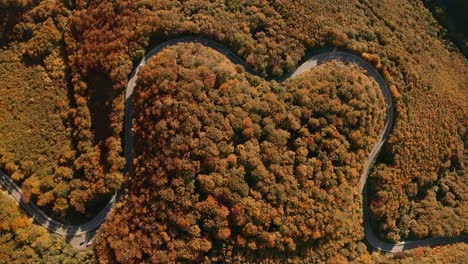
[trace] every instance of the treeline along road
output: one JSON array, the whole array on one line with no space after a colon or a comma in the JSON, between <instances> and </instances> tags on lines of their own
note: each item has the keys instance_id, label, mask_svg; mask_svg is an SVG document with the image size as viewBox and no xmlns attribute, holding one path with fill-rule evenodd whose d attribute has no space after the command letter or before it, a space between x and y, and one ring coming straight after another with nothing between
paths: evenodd
<instances>
[{"instance_id":1,"label":"treeline along road","mask_svg":"<svg viewBox=\"0 0 468 264\"><path fill-rule=\"evenodd\" d=\"M389 252L398 252L418 247L438 245L468 241L467 236L463 235L456 237L432 238L423 240L405 241L393 244L381 241L372 230L368 202L366 183L371 168L390 132L395 122L394 105L390 91L385 81L379 72L369 63L360 57L349 52L329 50L310 56L292 73L276 80L281 81L298 75L312 68L333 60L356 64L366 70L368 75L376 80L384 96L386 107L385 123L377 141L365 163L359 182L359 187L362 194L363 218L366 242L374 249ZM96 230L106 219L122 195L124 190L118 191L104 208L92 219L82 225L67 225L59 222L49 217L37 206L31 202L25 202L22 198L22 191L8 176L0 171L0 184L5 191L38 223L51 231L64 237L74 248L85 248L94 237ZM125 112L124 129L125 133L124 152L126 160L126 172L131 176L133 159L132 116L133 109L132 98L140 67L144 66L147 60L166 47L176 45L180 43L198 43L216 50L230 59L233 63L242 65L245 69L253 74L257 74L254 69L247 64L233 52L221 44L202 37L188 36L173 39L160 44L147 53L135 69L130 77L125 94Z\"/></svg>"}]
</instances>

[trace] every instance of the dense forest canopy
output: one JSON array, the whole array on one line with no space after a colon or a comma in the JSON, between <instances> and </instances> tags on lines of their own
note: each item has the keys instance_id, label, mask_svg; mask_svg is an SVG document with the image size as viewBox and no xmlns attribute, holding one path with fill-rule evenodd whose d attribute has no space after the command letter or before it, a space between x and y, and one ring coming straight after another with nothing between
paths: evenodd
<instances>
[{"instance_id":1,"label":"dense forest canopy","mask_svg":"<svg viewBox=\"0 0 468 264\"><path fill-rule=\"evenodd\" d=\"M151 46L178 36L199 35L218 41L236 53L263 76L284 76L298 65L307 53L326 47L343 49L361 56L372 64L381 72L393 93L397 116L396 123L370 178L370 201L375 231L388 241L459 235L468 231L466 170L467 156L467 90L468 76L466 60L446 38L446 33L422 3L440 1L370 0L262 1L157 1L135 0L110 1L28 0L0 0L0 134L0 169L22 186L26 199L36 203L54 218L69 222L79 222L94 215L103 203L129 179L128 186L140 186L139 177L133 179L123 173L124 159L122 155L123 93L133 67ZM304 150L284 138L301 138L302 134L291 131L297 117L304 114L304 107L275 89L291 88L299 91L301 86L320 87L321 82L328 83L329 79L296 79L280 84L267 83L260 78L249 76L228 63L221 71L215 59L203 70L216 76L201 76L215 80L214 87L224 78L224 71L236 71L234 81L245 83L247 92L231 95L238 99L264 103L263 89L270 89L287 107L274 111L289 111L292 106L299 108L284 120L272 120L274 127L261 124L263 109L242 108L251 118L236 124L247 134L234 130L230 132L259 143L248 145L247 152L267 155L261 151L279 151L286 163L279 162L277 170L270 168L272 163L264 162L265 174L284 173L285 184L292 175L308 174L311 168L288 169L302 164L288 164L289 153L297 152L344 159L331 165L353 167L359 175L363 160L346 154L346 149L359 156L358 149L366 149L372 145L366 138L375 140L370 129L364 134L346 134L358 130L354 127L340 127L325 116L326 125L333 124L337 131L322 126L323 120L318 118L317 131L309 131L315 143L332 141L326 149ZM334 177L321 179L317 193L325 192L331 186L348 183L349 187L335 191L347 192L341 213L337 213L339 203L322 209L356 221L355 235L337 243L348 251L336 253L337 244L330 245L327 252L339 258L356 259L361 247L359 243L362 233L358 224L361 215L353 173L336 172L322 161L323 170L311 172ZM300 236L292 229L278 231L278 240L291 238L282 244L285 252L294 252L288 247L325 247L331 242L322 237L314 239L311 234ZM336 63L317 70L324 76L354 75L362 70ZM346 114L346 108L335 109L327 98L333 95L333 90L324 89L319 101L313 101L334 115ZM201 230L207 241L219 241L215 234L226 223L215 214L206 212L218 226ZM250 247L261 245L259 236L265 227L256 222L257 236L247 236L241 252L250 252ZM103 260L112 255L112 249L124 246L108 240L97 252ZM230 253L236 244L229 239L235 234L242 234L241 228L228 237L222 245L214 243L211 248ZM250 196L251 184L255 185L254 191L263 197L266 191L253 175L246 182ZM274 148L267 149L260 144L274 139L290 150L283 153ZM154 197L146 195L126 199L121 207L134 206L139 200L151 202ZM202 197L220 207L232 208L211 192ZM200 248L186 253L187 258L204 254L205 245L200 239ZM264 130L282 131L270 137L256 138ZM223 187L241 186L235 194L248 192L245 185L236 182ZM155 168L155 164L141 164L141 157L136 155L138 168ZM245 143L234 137L232 153L241 154L235 147ZM445 25L443 14L433 8L435 16ZM134 213L131 207L118 212L115 216ZM247 167L249 161L238 158L236 165ZM185 158L185 163L194 158L212 153L200 153ZM168 133L178 128L169 123L164 126ZM221 169L207 161L203 168ZM257 94L247 88L262 85ZM151 83L140 84L141 89L153 87ZM158 120L150 120L147 127L154 127ZM284 190L284 195L291 195L295 188ZM119 236L130 241L133 233ZM198 106L193 110L206 111L207 106ZM158 243L163 238L158 237L147 243ZM116 235L107 229L103 232L111 237ZM145 71L149 73L158 70L148 67ZM355 100L368 100L359 94ZM325 197L334 198L335 193L327 193ZM251 199L263 202L255 194ZM179 247L185 240L173 242ZM297 243L307 236L306 243ZM237 109L230 114L242 114ZM158 77L145 76L142 80ZM220 134L230 134L227 129Z\"/></svg>"},{"instance_id":2,"label":"dense forest canopy","mask_svg":"<svg viewBox=\"0 0 468 264\"><path fill-rule=\"evenodd\" d=\"M179 262L220 261L226 259L250 260L255 262L270 258L315 259L355 259L366 250L362 238L360 194L357 187L362 166L361 161L366 159L382 128L385 108L380 90L376 82L365 75L361 69L335 62L321 66L283 83L269 83L259 77L248 74L216 52L198 44L179 44L163 50L148 61L140 71L134 99L135 174L122 207L104 227L104 239L97 244L101 260L114 255L118 262L173 261ZM126 234L133 234L130 241Z\"/></svg>"}]
</instances>

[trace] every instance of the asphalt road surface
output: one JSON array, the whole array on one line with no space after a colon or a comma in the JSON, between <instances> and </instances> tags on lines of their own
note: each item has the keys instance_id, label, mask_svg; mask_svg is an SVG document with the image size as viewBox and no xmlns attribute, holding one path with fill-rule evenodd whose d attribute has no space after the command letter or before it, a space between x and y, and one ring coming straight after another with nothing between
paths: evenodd
<instances>
[{"instance_id":1,"label":"asphalt road surface","mask_svg":"<svg viewBox=\"0 0 468 264\"><path fill-rule=\"evenodd\" d=\"M319 53L310 57L288 76L275 79L281 81L296 76L312 68L333 60L356 64L366 70L368 75L376 80L384 96L386 107L386 116L384 126L375 145L366 161L360 178L359 187L362 194L363 218L366 243L374 249L389 252L397 252L418 247L440 245L459 242L467 242L468 238L464 234L458 237L432 238L423 240L405 241L393 244L382 241L374 234L371 226L366 184L370 168L378 155L395 122L394 105L389 88L380 74L372 65L360 57L347 52L331 50ZM61 235L75 248L84 248L90 244L100 224L105 221L110 212L125 190L118 191L111 199L104 209L91 220L81 225L67 225L50 218L39 208L31 202L26 203L22 198L22 191L8 176L0 172L0 184L35 221L54 233ZM166 47L182 43L198 43L216 50L229 58L233 63L242 65L247 71L259 75L251 67L229 49L218 43L202 37L189 36L169 40L155 47L145 55L130 77L125 94L125 114L124 127L125 131L124 152L126 159L126 172L132 172L133 149L132 128L133 93L140 68L145 65L146 61Z\"/></svg>"}]
</instances>

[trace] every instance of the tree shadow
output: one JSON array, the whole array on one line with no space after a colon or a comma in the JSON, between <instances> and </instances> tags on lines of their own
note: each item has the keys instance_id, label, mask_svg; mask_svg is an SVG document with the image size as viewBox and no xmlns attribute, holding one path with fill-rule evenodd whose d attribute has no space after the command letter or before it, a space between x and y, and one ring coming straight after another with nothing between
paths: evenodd
<instances>
[{"instance_id":1,"label":"tree shadow","mask_svg":"<svg viewBox=\"0 0 468 264\"><path fill-rule=\"evenodd\" d=\"M112 99L115 98L115 94L112 81L103 73L96 71L91 71L87 79L88 87L88 107L90 111L92 124L92 129L94 133L96 144L106 139L113 134L110 121L110 117L112 112Z\"/></svg>"}]
</instances>

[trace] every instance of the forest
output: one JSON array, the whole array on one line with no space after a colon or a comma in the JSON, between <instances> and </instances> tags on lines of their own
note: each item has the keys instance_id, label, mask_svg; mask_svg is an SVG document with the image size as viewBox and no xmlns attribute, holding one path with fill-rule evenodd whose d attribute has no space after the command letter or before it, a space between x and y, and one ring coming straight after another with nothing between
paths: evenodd
<instances>
[{"instance_id":1,"label":"forest","mask_svg":"<svg viewBox=\"0 0 468 264\"><path fill-rule=\"evenodd\" d=\"M141 69L134 97L135 163L135 174L123 206L103 228L103 236L107 238L97 244L98 255L105 259L104 253L111 251L118 262L126 263L151 262L216 262L228 258L256 262L265 258L285 258L290 255L308 262L313 259L344 261L356 259L367 247L361 242L362 234L359 193L357 187L362 165L359 161L365 159L376 141L382 127L385 110L382 94L376 82L366 76L362 70L338 63L331 63L282 83L269 83L258 77L245 73L241 67L233 65L219 54L199 44L181 44L161 51Z\"/></svg>"},{"instance_id":2,"label":"forest","mask_svg":"<svg viewBox=\"0 0 468 264\"><path fill-rule=\"evenodd\" d=\"M32 224L32 221L24 212L20 211L18 207L11 198L7 196L4 192L0 192L0 264L23 263L42 263L47 264L51 263L86 264L97 263L92 250L79 251L72 248L60 237L56 235L48 233L43 227Z\"/></svg>"},{"instance_id":3,"label":"forest","mask_svg":"<svg viewBox=\"0 0 468 264\"><path fill-rule=\"evenodd\" d=\"M468 71L466 59L447 37L447 27L451 35L464 30L456 26L452 30L434 8L440 1L370 0L296 1L157 1L135 0L110 1L32 0L0 0L0 134L0 169L22 186L26 199L34 202L55 219L71 223L79 223L95 215L114 192L124 186L130 188L119 210L109 219L109 223L120 223L132 216L144 223L156 220L153 209L137 207L172 193L159 193L168 183L163 182L149 193L147 183L161 181L163 175L184 165L188 171L200 169L195 175L183 175L195 183L176 183L172 194L206 202L194 207L198 215L209 215L211 223L198 223L201 235L192 241L185 232L178 241L169 241L188 223L176 223L181 213L189 211L187 204L166 208L172 201L157 201L158 210L167 209L158 221L173 225L171 232L162 231L167 226L157 227L155 233L167 235L146 238L147 242L138 241L146 231L140 224L131 232L118 233L108 224L102 230L102 244L97 246L95 253L101 262L110 258L136 260L165 244L188 249L179 256L160 249L166 258L211 258L225 254L236 254L236 258L249 258L248 252L284 252L289 259L309 256L314 263L330 255L339 260L363 260L375 257L363 252L360 201L356 183L366 152L371 147L379 128L361 130L347 123L346 108L353 104L349 100L342 104L329 98L348 98L323 84L337 84L331 78L360 75L362 70L337 63L315 70L308 80L299 78L283 83L267 83L263 77L287 76L306 55L324 48L336 48L354 53L369 61L379 70L392 90L397 116L395 126L372 172L369 185L371 211L375 232L389 242L430 237L455 236L468 232L466 167L467 161L467 93ZM217 64L224 59L213 55L213 61L203 61L202 75L193 75L202 82L186 89L219 88L218 98L182 97L187 105L194 100L207 103L194 106L193 111L206 111L216 105L216 116L190 116L212 123L193 127L191 132L180 129L181 117L156 112L144 113L141 108L163 106L164 101L142 106L135 119L136 138L167 146L163 150L140 143L135 150L135 175L128 175L123 171L125 159L122 155L123 94L130 74L145 52L163 41L184 35L200 35L225 45L260 73L259 77L251 76L229 63ZM320 229L325 227L315 222L301 226L304 216L296 206L308 203L314 215L323 214L322 222L338 228L332 217L345 218L340 227L355 226L350 234L340 234L341 240ZM185 72L159 72L157 68L145 67L147 83L139 83L139 87L156 98L169 95L175 98L184 95L157 92L180 84L162 83L155 87L151 80L176 77ZM288 228L268 229L265 224L273 208L290 196L298 198L283 215L276 212L279 221L291 221ZM286 88L303 93L323 93L315 103L324 109L309 109L295 97L287 98ZM302 177L312 175L318 180L313 197L301 197ZM183 142L194 140L194 136L209 138L204 152ZM284 179L268 186L257 177L259 173ZM284 103L266 122L263 108ZM328 114L307 122L298 118L309 111L314 115ZM310 164L297 157L291 163L293 153L317 158ZM309 136L314 139L304 149L296 139ZM241 197L238 207L221 198L226 196ZM233 212L245 214L247 219L238 223L232 218ZM175 164L161 163L161 155L172 152L170 159ZM254 103L238 109L232 99ZM292 128L306 125L309 130L307 136ZM156 246L150 249L134 250L137 243ZM220 107L232 107L232 120ZM276 160L263 160L262 156L274 155L282 157ZM349 91L355 100L371 100ZM293 249L311 249L297 257ZM348 200L335 200L338 193L345 193ZM171 66L191 69L200 65L176 65ZM224 193L207 192L218 185ZM117 256L115 249L128 249L127 253ZM174 123L157 123L157 116ZM228 94L229 90L242 89L242 93ZM216 130L201 130L214 123ZM256 219L254 214L264 214L267 219ZM220 126L228 121L232 131ZM418 254L412 257L427 257L433 253ZM111 241L119 236L126 243ZM275 242L273 247L268 247L268 238ZM196 135L193 131L204 131L204 136ZM340 79L343 86L352 80ZM210 181L212 172L219 181ZM315 88L303 92L301 86ZM456 252L460 246L446 247ZM197 214L186 221L197 221ZM383 118L372 111L373 118ZM242 173L249 176L241 182ZM160 133L168 140L160 141ZM211 157L198 165L203 157ZM222 181L229 175L231 182ZM218 208L208 212L206 207Z\"/></svg>"}]
</instances>

